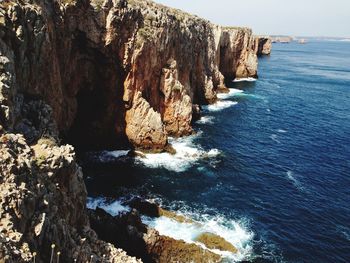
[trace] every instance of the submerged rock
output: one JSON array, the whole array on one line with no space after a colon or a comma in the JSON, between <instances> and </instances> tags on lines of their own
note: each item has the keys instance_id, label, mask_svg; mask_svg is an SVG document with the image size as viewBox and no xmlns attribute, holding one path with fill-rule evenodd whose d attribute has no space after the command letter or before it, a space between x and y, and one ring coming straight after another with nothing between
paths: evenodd
<instances>
[{"instance_id":1,"label":"submerged rock","mask_svg":"<svg viewBox=\"0 0 350 263\"><path fill-rule=\"evenodd\" d=\"M184 217L184 216L177 214L174 212L163 209L157 205L157 204L146 201L139 198L135 198L128 202L127 201L128 206L129 206L137 210L142 214L151 217L157 217L164 216L172 219L181 223L195 223L192 219Z\"/></svg>"},{"instance_id":2,"label":"submerged rock","mask_svg":"<svg viewBox=\"0 0 350 263\"><path fill-rule=\"evenodd\" d=\"M199 235L195 240L199 242L204 244L207 248L214 249L218 249L224 251L228 251L233 253L237 253L238 252L237 248L223 238L217 235L212 233L207 232Z\"/></svg>"},{"instance_id":3,"label":"submerged rock","mask_svg":"<svg viewBox=\"0 0 350 263\"><path fill-rule=\"evenodd\" d=\"M161 235L155 230L148 227L142 223L137 211L135 210L128 213L113 217L101 209L96 209L96 211L90 210L89 213L92 228L99 234L99 238L116 245L128 251L129 254L133 256L139 257L145 262L152 262L163 263L174 262L185 263L192 262L201 263L220 262L222 257L193 243L189 244L181 240L176 240L170 237Z\"/></svg>"}]
</instances>

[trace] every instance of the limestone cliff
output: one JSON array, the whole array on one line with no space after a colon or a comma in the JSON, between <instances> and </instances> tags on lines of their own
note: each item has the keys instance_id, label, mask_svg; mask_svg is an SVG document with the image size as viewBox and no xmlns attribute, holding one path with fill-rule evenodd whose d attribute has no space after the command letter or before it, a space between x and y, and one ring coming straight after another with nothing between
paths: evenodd
<instances>
[{"instance_id":1,"label":"limestone cliff","mask_svg":"<svg viewBox=\"0 0 350 263\"><path fill-rule=\"evenodd\" d=\"M0 4L0 228L0 261L13 262L27 262L33 260L34 252L38 252L36 262L49 262L51 251L51 243L57 244L54 252L62 251L62 261L78 258L78 262L86 262L92 254L99 261L105 253L107 262L135 262L136 260L112 245L98 239L96 234L90 227L85 205L86 193L80 169L76 163L73 147L61 143L69 142L80 148L111 148L126 146L155 151L163 151L167 146L167 136L183 136L192 133L191 123L198 110L198 105L216 102L216 92L225 88L224 81L239 77L257 77L257 55L251 30L244 28L224 28L192 15L145 0L59 0L2 0ZM190 248L200 252L199 248Z\"/></svg>"},{"instance_id":2,"label":"limestone cliff","mask_svg":"<svg viewBox=\"0 0 350 263\"><path fill-rule=\"evenodd\" d=\"M86 209L86 191L81 170L75 161L74 147L68 145L57 147L55 141L47 139L41 139L36 145L29 147L23 135L3 134L0 138L0 169L1 175L0 180L0 262L50 262L52 256L55 262L59 262L57 253L60 253L61 262L72 262L74 258L79 262L88 262L92 257L98 260L104 257L109 262L139 262L134 258L127 256L125 252L108 243L99 240L96 234L90 227ZM55 248L50 248L53 243Z\"/></svg>"},{"instance_id":3,"label":"limestone cliff","mask_svg":"<svg viewBox=\"0 0 350 263\"><path fill-rule=\"evenodd\" d=\"M255 36L254 39L252 48L257 55L257 56L270 55L271 53L272 45L272 41L271 37L261 36Z\"/></svg>"},{"instance_id":4,"label":"limestone cliff","mask_svg":"<svg viewBox=\"0 0 350 263\"><path fill-rule=\"evenodd\" d=\"M254 40L250 29L240 28L222 28L195 16L148 1L100 0L53 1L35 0L20 4L13 1L3 1L1 5L0 42L2 71L1 102L0 122L7 129L29 134L35 124L35 116L23 116L21 109L34 101L43 100L51 107L54 120L62 137L78 146L93 148L104 148L128 144L140 149L161 150L167 145L167 136L182 136L192 133L191 123L194 105L211 103L216 100L216 92L218 88L224 88L224 78L257 76L257 59L252 47ZM41 133L47 132L44 128Z\"/></svg>"}]
</instances>

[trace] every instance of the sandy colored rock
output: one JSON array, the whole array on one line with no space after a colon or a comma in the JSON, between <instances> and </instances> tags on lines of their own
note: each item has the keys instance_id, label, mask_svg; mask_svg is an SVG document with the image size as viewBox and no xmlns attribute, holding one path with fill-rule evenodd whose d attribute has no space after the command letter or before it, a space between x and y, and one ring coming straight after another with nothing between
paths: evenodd
<instances>
[{"instance_id":1,"label":"sandy colored rock","mask_svg":"<svg viewBox=\"0 0 350 263\"><path fill-rule=\"evenodd\" d=\"M194 244L193 243L189 244L181 240L176 240L172 238L164 236L159 235L156 230L148 230L147 234L144 237L145 242L148 244L147 248L149 253L154 256L154 260L159 263L174 262L185 263L189 262L200 263L210 263L221 262L222 259L221 256L214 253L208 250L202 248Z\"/></svg>"},{"instance_id":2,"label":"sandy colored rock","mask_svg":"<svg viewBox=\"0 0 350 263\"><path fill-rule=\"evenodd\" d=\"M8 0L0 2L0 230L0 261L13 262L27 262L33 260L33 252L37 252L36 262L49 262L52 242L61 251L61 262L70 262L76 257L80 263L89 261L92 254L97 262L105 253L107 262L139 262L114 245L100 239L90 226L86 208L86 192L81 169L75 159L75 149L70 145L60 145L62 138L82 149L104 149L122 146L151 151L173 151L167 141L169 135L182 136L192 133L193 114L199 115L198 105L216 102L216 92L225 88L224 81L243 76L256 76L256 55L252 47L253 36L251 30L243 28L224 28L192 15L145 0L105 0L43 1L17 1ZM195 245L161 236L155 232L143 232L133 226L129 230L133 237L141 234L142 242L148 244L146 254L157 262L187 261L202 262L216 262L221 257ZM155 213L165 215L181 222L187 222L187 218L156 208Z\"/></svg>"},{"instance_id":3,"label":"sandy colored rock","mask_svg":"<svg viewBox=\"0 0 350 263\"><path fill-rule=\"evenodd\" d=\"M142 96L141 92L138 92L134 99L132 104L132 108L126 113L126 134L133 145L137 148L147 150L151 149L160 151L163 150L167 143L167 137L166 132L159 113L153 110L149 104Z\"/></svg>"},{"instance_id":4,"label":"sandy colored rock","mask_svg":"<svg viewBox=\"0 0 350 263\"><path fill-rule=\"evenodd\" d=\"M223 238L217 235L212 233L207 232L199 235L196 239L196 241L197 241L204 244L207 248L214 249L218 249L224 251L228 251L233 253L237 253L238 252L237 248Z\"/></svg>"},{"instance_id":5,"label":"sandy colored rock","mask_svg":"<svg viewBox=\"0 0 350 263\"><path fill-rule=\"evenodd\" d=\"M254 42L252 48L257 56L268 55L272 54L271 53L272 45L272 41L271 37L265 36L254 36Z\"/></svg>"},{"instance_id":6,"label":"sandy colored rock","mask_svg":"<svg viewBox=\"0 0 350 263\"><path fill-rule=\"evenodd\" d=\"M257 76L257 65L255 53L252 47L253 36L251 30L246 28L226 28L213 24L208 21L175 9L165 7L148 0L91 1L81 0L62 2L60 7L57 0L45 3L41 0L21 5L14 1L4 1L0 6L2 21L0 25L1 75L0 84L0 124L7 129L24 134L29 143L33 143L44 134L57 138L57 131L71 142L82 148L109 148L119 146L133 146L137 148L157 151L166 146L168 136L184 136L192 133L191 122L198 113L193 111L193 105L215 103L217 90L225 87L224 81L239 77ZM37 117L31 112L40 112ZM39 122L44 127L36 127ZM51 114L53 119L46 118Z\"/></svg>"},{"instance_id":7,"label":"sandy colored rock","mask_svg":"<svg viewBox=\"0 0 350 263\"><path fill-rule=\"evenodd\" d=\"M129 213L113 217L101 209L96 209L96 211L89 211L92 226L100 235L100 237L114 244L117 244L123 248L128 248L128 252L135 256L139 257L146 262L166 263L170 262L189 263L187 262L209 263L220 262L222 257L214 253L195 244L190 244L180 240L176 240L166 236L160 235L157 231L142 224L140 217L135 209Z\"/></svg>"}]
</instances>

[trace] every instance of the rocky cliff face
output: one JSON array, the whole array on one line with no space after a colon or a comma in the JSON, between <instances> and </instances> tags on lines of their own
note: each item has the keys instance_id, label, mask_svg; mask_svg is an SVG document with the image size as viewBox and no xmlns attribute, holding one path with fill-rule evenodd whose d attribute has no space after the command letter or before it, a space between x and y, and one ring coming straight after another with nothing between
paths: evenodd
<instances>
[{"instance_id":1,"label":"rocky cliff face","mask_svg":"<svg viewBox=\"0 0 350 263\"><path fill-rule=\"evenodd\" d=\"M168 147L167 136L184 136L192 133L191 123L194 115L198 113L198 105L216 102L216 92L225 88L224 81L239 77L257 76L257 58L251 30L244 28L224 28L194 16L147 1L135 0L62 0L58 1L38 0L5 0L0 3L0 169L0 261L20 262L33 260L35 251L37 262L48 261L52 254L51 243L57 244L54 252L62 251L62 260L78 259L78 262L86 262L92 254L99 261L104 253L108 262L136 262L122 251L109 244L98 239L95 232L91 230L85 207L86 192L79 166L75 162L74 149L70 146L59 146L63 140L82 148L112 148L126 145L145 150L162 151Z\"/></svg>"},{"instance_id":2,"label":"rocky cliff face","mask_svg":"<svg viewBox=\"0 0 350 263\"><path fill-rule=\"evenodd\" d=\"M167 136L182 136L192 133L191 123L193 112L193 105L215 102L217 89L224 88L224 78L257 76L257 58L252 48L253 39L251 30L243 28L222 28L197 17L147 1L93 1L83 0L55 2L38 0L19 4L12 1L2 2L0 26L1 38L2 85L1 92L1 124L8 129L29 134L35 124L34 115L24 119L20 109L34 101L43 100L52 108L52 115L61 135L78 146L106 148L128 143L137 148L152 150L162 150L167 144Z\"/></svg>"},{"instance_id":3,"label":"rocky cliff face","mask_svg":"<svg viewBox=\"0 0 350 263\"><path fill-rule=\"evenodd\" d=\"M53 257L54 262L58 262L58 253L60 253L61 262L72 262L74 258L79 262L88 262L92 257L96 260L102 259L104 254L107 262L137 262L137 260L126 255L124 251L117 249L112 245L98 239L96 234L90 227L86 209L86 191L83 180L81 169L75 162L75 156L73 147L68 145L58 147L53 140L42 139L30 148L22 135L4 134L0 137L0 168L1 174L0 181L0 262L33 262L34 258L38 262L50 262L50 258ZM54 244L55 248L50 247Z\"/></svg>"},{"instance_id":4,"label":"rocky cliff face","mask_svg":"<svg viewBox=\"0 0 350 263\"><path fill-rule=\"evenodd\" d=\"M272 45L272 41L271 37L257 36L255 36L254 39L252 48L257 55L258 56L266 55L270 55L271 53Z\"/></svg>"}]
</instances>

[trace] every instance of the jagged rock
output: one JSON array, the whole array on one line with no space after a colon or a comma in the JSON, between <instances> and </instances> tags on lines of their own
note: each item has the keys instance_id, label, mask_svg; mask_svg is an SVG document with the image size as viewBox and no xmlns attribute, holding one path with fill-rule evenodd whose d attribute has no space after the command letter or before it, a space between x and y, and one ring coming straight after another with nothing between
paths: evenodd
<instances>
[{"instance_id":1,"label":"jagged rock","mask_svg":"<svg viewBox=\"0 0 350 263\"><path fill-rule=\"evenodd\" d=\"M144 150L175 152L167 142L168 135L182 136L192 133L191 123L198 112L196 105L216 102L216 91L225 89L224 80L237 77L256 76L256 55L252 47L253 36L251 30L243 28L224 28L183 12L162 6L148 0L107 0L102 3L98 0L50 1L39 0L33 1L4 0L0 2L0 227L0 261L13 262L27 262L33 260L33 252L37 253L36 262L48 262L51 252L51 244L54 242L63 262L70 262L75 258L80 262L88 262L92 256L97 262L105 253L107 262L139 262L111 244L101 241L90 227L86 207L86 192L81 170L75 160L74 148L69 145L57 146L62 138L78 147L97 148L104 149L123 144ZM142 229L137 216L128 216L126 233L134 237L141 234L142 242L147 244L142 253L155 262L187 261L202 262L218 261L221 257L195 245L165 237L156 232ZM157 208L157 213L185 223L186 219Z\"/></svg>"},{"instance_id":2,"label":"jagged rock","mask_svg":"<svg viewBox=\"0 0 350 263\"><path fill-rule=\"evenodd\" d=\"M187 243L181 240L176 240L172 238L160 235L155 230L151 229L147 233L144 237L148 249L148 253L152 255L154 262L162 263L169 262L174 262L185 263L189 262L200 263L210 263L221 262L222 260L221 256L214 253L208 250L204 249L197 245L192 243Z\"/></svg>"},{"instance_id":3,"label":"jagged rock","mask_svg":"<svg viewBox=\"0 0 350 263\"><path fill-rule=\"evenodd\" d=\"M258 56L266 55L270 55L272 47L272 40L270 37L262 36L255 36L254 38L254 42L252 48L257 55Z\"/></svg>"},{"instance_id":4,"label":"jagged rock","mask_svg":"<svg viewBox=\"0 0 350 263\"><path fill-rule=\"evenodd\" d=\"M167 135L180 136L191 134L192 130L191 124L194 114L192 105L212 103L216 101L216 90L225 88L224 78L256 76L257 63L255 54L252 48L253 37L250 29L242 28L224 28L178 10L165 7L148 0L90 2L86 0L66 1L34 1L22 3L12 0L2 1L0 8L2 16L0 47L1 52L0 65L0 124L8 130L24 133L30 144L44 135L57 137L47 116L51 115L61 135L78 146L88 148L110 148L117 145L130 143L137 148L158 151L167 146ZM39 118L47 120L46 127L36 127ZM34 117L32 112L41 113Z\"/></svg>"},{"instance_id":5,"label":"jagged rock","mask_svg":"<svg viewBox=\"0 0 350 263\"><path fill-rule=\"evenodd\" d=\"M13 262L27 262L32 261L33 253L37 253L36 262L49 262L52 242L56 245L56 249L61 252L61 260L69 262L76 258L80 262L87 262L92 254L98 260L105 254L110 262L138 262L135 258L128 257L125 252L117 249L112 245L97 239L95 232L91 230L85 209L86 199L86 191L80 167L76 164L74 151L72 146L67 145L59 147L53 144L46 144L44 139L41 143L30 148L22 135L5 133L0 138L0 227L0 261Z\"/></svg>"},{"instance_id":6,"label":"jagged rock","mask_svg":"<svg viewBox=\"0 0 350 263\"><path fill-rule=\"evenodd\" d=\"M194 223L194 221L181 215L179 215L174 212L163 209L157 205L157 204L146 201L139 198L133 198L131 201L127 202L128 206L132 207L138 211L142 214L151 217L157 217L164 216L175 220L181 223Z\"/></svg>"},{"instance_id":7,"label":"jagged rock","mask_svg":"<svg viewBox=\"0 0 350 263\"><path fill-rule=\"evenodd\" d=\"M134 99L132 104L132 108L126 113L126 133L129 139L135 147L147 150L151 149L161 151L166 146L167 142L166 132L159 113L153 110L147 101L142 97L141 92L138 92Z\"/></svg>"},{"instance_id":8,"label":"jagged rock","mask_svg":"<svg viewBox=\"0 0 350 263\"><path fill-rule=\"evenodd\" d=\"M194 244L190 244L180 240L176 240L172 238L161 235L155 230L148 227L142 223L138 214L135 209L129 213L113 217L101 209L96 209L96 211L90 210L89 212L92 228L98 232L100 238L128 250L129 253L134 256L139 257L145 262L157 262L161 263L174 262L184 263L191 262L205 263L221 261L221 256Z\"/></svg>"}]
</instances>

